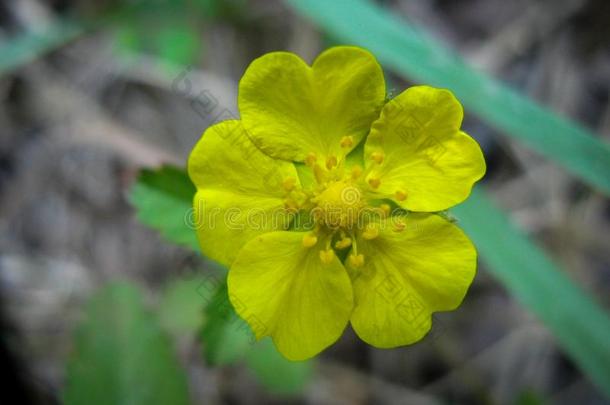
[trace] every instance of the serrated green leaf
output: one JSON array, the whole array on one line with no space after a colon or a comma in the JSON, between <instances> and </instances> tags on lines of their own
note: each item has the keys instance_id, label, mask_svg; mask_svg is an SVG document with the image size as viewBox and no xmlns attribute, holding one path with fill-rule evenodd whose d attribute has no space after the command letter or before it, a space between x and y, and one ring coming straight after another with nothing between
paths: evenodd
<instances>
[{"instance_id":1,"label":"serrated green leaf","mask_svg":"<svg viewBox=\"0 0 610 405\"><path fill-rule=\"evenodd\" d=\"M465 106L500 131L525 143L541 154L555 161L572 173L610 195L610 145L601 141L580 125L556 114L490 77L476 71L463 62L459 56L436 41L421 30L369 1L363 0L286 0L298 11L311 18L335 37L368 48L385 66L422 83L451 89Z\"/></svg>"},{"instance_id":2,"label":"serrated green leaf","mask_svg":"<svg viewBox=\"0 0 610 405\"><path fill-rule=\"evenodd\" d=\"M124 283L115 283L107 286L91 299L85 311L85 318L77 330L73 351L68 364L66 389L63 394L64 402L69 405L96 404L127 404L131 405L168 404L189 404L186 376L174 356L169 341L161 331L154 316L146 311L142 304L142 298L139 292L134 286Z\"/></svg>"},{"instance_id":3,"label":"serrated green leaf","mask_svg":"<svg viewBox=\"0 0 610 405\"><path fill-rule=\"evenodd\" d=\"M143 170L129 192L129 200L136 210L136 215L141 222L159 231L167 240L192 249L198 252L199 248L197 237L192 225L192 200L196 190L184 170L169 166L156 170Z\"/></svg>"}]
</instances>

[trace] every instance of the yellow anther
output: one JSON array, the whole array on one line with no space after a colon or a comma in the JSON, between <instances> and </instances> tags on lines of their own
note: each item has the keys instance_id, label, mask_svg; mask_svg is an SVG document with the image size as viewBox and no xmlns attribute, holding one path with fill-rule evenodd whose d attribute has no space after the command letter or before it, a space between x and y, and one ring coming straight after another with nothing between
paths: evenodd
<instances>
[{"instance_id":1,"label":"yellow anther","mask_svg":"<svg viewBox=\"0 0 610 405\"><path fill-rule=\"evenodd\" d=\"M352 136L345 136L341 139L340 144L342 148L348 148L353 146L354 141Z\"/></svg>"},{"instance_id":2,"label":"yellow anther","mask_svg":"<svg viewBox=\"0 0 610 405\"><path fill-rule=\"evenodd\" d=\"M335 247L340 250L348 247L351 246L352 242L351 238L347 237L345 237L335 243Z\"/></svg>"},{"instance_id":3,"label":"yellow anther","mask_svg":"<svg viewBox=\"0 0 610 405\"><path fill-rule=\"evenodd\" d=\"M405 229L406 225L403 221L399 219L394 225L393 230L395 232L401 232Z\"/></svg>"},{"instance_id":4,"label":"yellow anther","mask_svg":"<svg viewBox=\"0 0 610 405\"><path fill-rule=\"evenodd\" d=\"M319 252L320 260L325 264L330 264L334 259L335 255L333 250L331 249L325 249L327 250L322 250Z\"/></svg>"},{"instance_id":5,"label":"yellow anther","mask_svg":"<svg viewBox=\"0 0 610 405\"><path fill-rule=\"evenodd\" d=\"M285 209L286 209L297 212L299 208L299 205L295 201L291 199L288 199L284 201L284 205Z\"/></svg>"},{"instance_id":6,"label":"yellow anther","mask_svg":"<svg viewBox=\"0 0 610 405\"><path fill-rule=\"evenodd\" d=\"M371 159L377 163L377 164L381 164L382 163L384 159L384 155L383 152L373 152L371 155Z\"/></svg>"},{"instance_id":7,"label":"yellow anther","mask_svg":"<svg viewBox=\"0 0 610 405\"><path fill-rule=\"evenodd\" d=\"M349 256L348 260L351 267L356 268L362 267L364 264L364 255L360 254L355 255L353 254Z\"/></svg>"},{"instance_id":8,"label":"yellow anther","mask_svg":"<svg viewBox=\"0 0 610 405\"><path fill-rule=\"evenodd\" d=\"M337 165L337 158L334 156L329 156L326 161L326 167L329 171L330 170Z\"/></svg>"},{"instance_id":9,"label":"yellow anther","mask_svg":"<svg viewBox=\"0 0 610 405\"><path fill-rule=\"evenodd\" d=\"M304 236L303 237L303 246L306 246L304 247L309 248L313 246L317 243L318 243L318 238L316 235L309 233Z\"/></svg>"},{"instance_id":10,"label":"yellow anther","mask_svg":"<svg viewBox=\"0 0 610 405\"><path fill-rule=\"evenodd\" d=\"M372 223L369 223L365 228L362 234L362 237L367 240L371 240L377 238L379 235L379 230L377 225Z\"/></svg>"},{"instance_id":11,"label":"yellow anther","mask_svg":"<svg viewBox=\"0 0 610 405\"><path fill-rule=\"evenodd\" d=\"M292 191L294 188L296 184L296 178L290 177L285 179L284 178L283 184L282 182L283 188L287 191Z\"/></svg>"},{"instance_id":12,"label":"yellow anther","mask_svg":"<svg viewBox=\"0 0 610 405\"><path fill-rule=\"evenodd\" d=\"M369 185L374 189L376 189L380 187L381 181L379 178L371 177L368 181Z\"/></svg>"},{"instance_id":13,"label":"yellow anther","mask_svg":"<svg viewBox=\"0 0 610 405\"><path fill-rule=\"evenodd\" d=\"M357 165L353 167L351 171L351 177L354 181L355 180L361 176L363 170L362 169L360 166Z\"/></svg>"},{"instance_id":14,"label":"yellow anther","mask_svg":"<svg viewBox=\"0 0 610 405\"><path fill-rule=\"evenodd\" d=\"M381 209L385 217L389 216L390 212L391 212L391 208L389 204L383 203L385 204L381 204L379 208Z\"/></svg>"},{"instance_id":15,"label":"yellow anther","mask_svg":"<svg viewBox=\"0 0 610 405\"><path fill-rule=\"evenodd\" d=\"M398 190L397 192L396 190L395 196L396 200L400 201L404 201L407 197L407 195L404 191L400 190Z\"/></svg>"},{"instance_id":16,"label":"yellow anther","mask_svg":"<svg viewBox=\"0 0 610 405\"><path fill-rule=\"evenodd\" d=\"M305 164L308 166L312 166L317 161L317 157L314 153L310 153L306 156L305 160Z\"/></svg>"}]
</instances>

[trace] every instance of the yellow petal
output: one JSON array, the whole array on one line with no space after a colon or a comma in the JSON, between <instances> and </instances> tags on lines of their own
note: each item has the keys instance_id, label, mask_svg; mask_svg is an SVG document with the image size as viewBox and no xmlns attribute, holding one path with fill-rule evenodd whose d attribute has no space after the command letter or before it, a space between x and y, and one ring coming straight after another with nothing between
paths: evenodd
<instances>
[{"instance_id":1,"label":"yellow petal","mask_svg":"<svg viewBox=\"0 0 610 405\"><path fill-rule=\"evenodd\" d=\"M198 189L194 199L195 223L202 251L205 255L226 265L231 263L239 250L247 241L260 234L271 230L286 229L290 221L290 215L284 210L285 180L293 177L298 184L298 178L295 168L291 163L275 160L264 154L254 146L245 133L239 121L230 119L208 128L191 153L188 164L189 175Z\"/></svg>"},{"instance_id":2,"label":"yellow petal","mask_svg":"<svg viewBox=\"0 0 610 405\"><path fill-rule=\"evenodd\" d=\"M476 252L470 241L459 228L437 215L412 213L402 218L390 218L380 223L380 235L374 240L358 239L358 252L364 256L364 266L349 270L353 280L355 307L351 317L351 324L361 339L376 347L389 348L413 343L421 339L431 328L431 312L453 310L461 303L474 277L476 269ZM400 220L405 226L397 233L394 223Z\"/></svg>"},{"instance_id":3,"label":"yellow petal","mask_svg":"<svg viewBox=\"0 0 610 405\"><path fill-rule=\"evenodd\" d=\"M474 139L460 130L463 113L462 107L450 91L426 86L416 86L408 89L386 104L382 110L380 118L374 123L365 145L365 162L369 168L373 166L369 175L370 179L379 179L379 187L370 190L370 194L380 198L393 198L400 206L413 211L434 212L446 209L461 202L467 198L474 183L485 174L485 162L480 147ZM383 153L383 162L379 164L368 158L376 153Z\"/></svg>"},{"instance_id":4,"label":"yellow petal","mask_svg":"<svg viewBox=\"0 0 610 405\"><path fill-rule=\"evenodd\" d=\"M321 260L320 252L325 250L322 242L313 247L303 247L303 232L272 232L256 237L242 248L230 269L228 277L229 297L238 314L249 323L257 339L270 335L279 351L289 360L301 360L312 357L333 343L339 338L347 324L353 305L353 299L350 281L345 269L337 257L333 255L326 264Z\"/></svg>"},{"instance_id":5,"label":"yellow petal","mask_svg":"<svg viewBox=\"0 0 610 405\"><path fill-rule=\"evenodd\" d=\"M371 124L378 117L385 98L385 84L381 67L370 53L360 48L343 46L331 48L319 55L311 68L295 54L284 52L269 53L253 61L247 69L239 84L238 104L243 124L252 140L265 152L272 156L287 160L302 161L311 153L319 154L323 162L330 156L338 156L351 150L367 134ZM352 146L340 145L345 137L352 137Z\"/></svg>"}]
</instances>

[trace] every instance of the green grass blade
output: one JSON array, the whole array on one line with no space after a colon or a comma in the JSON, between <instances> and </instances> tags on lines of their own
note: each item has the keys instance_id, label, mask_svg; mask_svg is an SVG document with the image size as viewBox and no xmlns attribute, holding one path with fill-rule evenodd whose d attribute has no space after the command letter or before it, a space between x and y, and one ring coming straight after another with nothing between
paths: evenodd
<instances>
[{"instance_id":1,"label":"green grass blade","mask_svg":"<svg viewBox=\"0 0 610 405\"><path fill-rule=\"evenodd\" d=\"M296 9L312 19L328 32L339 39L365 47L372 51L385 66L422 83L451 89L470 111L475 113L495 128L525 143L541 154L563 166L570 172L610 195L610 145L597 139L581 126L557 115L533 101L495 80L474 70L463 62L457 55L411 25L372 3L364 0L286 0Z\"/></svg>"},{"instance_id":2,"label":"green grass blade","mask_svg":"<svg viewBox=\"0 0 610 405\"><path fill-rule=\"evenodd\" d=\"M35 32L27 32L6 41L0 45L0 75L5 74L36 59L42 55L74 39L85 32L85 27L69 20L59 20L49 24L48 26Z\"/></svg>"},{"instance_id":3,"label":"green grass blade","mask_svg":"<svg viewBox=\"0 0 610 405\"><path fill-rule=\"evenodd\" d=\"M457 216L461 226L473 240L480 254L490 270L518 300L540 318L551 331L558 342L573 359L590 377L603 392L610 396L610 319L596 303L558 268L548 256L513 225L508 218L490 199L481 189L475 189L467 201L452 210Z\"/></svg>"}]
</instances>

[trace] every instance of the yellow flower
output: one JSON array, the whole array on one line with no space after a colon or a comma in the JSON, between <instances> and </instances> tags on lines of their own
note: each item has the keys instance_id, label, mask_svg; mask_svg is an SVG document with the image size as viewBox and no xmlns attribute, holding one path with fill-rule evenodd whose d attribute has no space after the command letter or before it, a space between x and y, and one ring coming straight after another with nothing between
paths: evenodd
<instances>
[{"instance_id":1,"label":"yellow flower","mask_svg":"<svg viewBox=\"0 0 610 405\"><path fill-rule=\"evenodd\" d=\"M476 272L476 250L461 230L438 213L466 199L474 183L484 175L485 164L479 145L460 128L464 110L450 91L424 86L412 87L387 102L383 72L371 53L356 47L334 47L320 54L311 67L294 54L283 52L269 53L253 61L240 81L238 103L241 119L221 122L209 128L191 153L187 170L197 189L194 201L199 240L204 254L230 267L228 278L229 297L238 314L250 324L256 337L271 336L280 352L289 359L300 360L312 357L336 341L349 322L362 340L384 349L417 342L430 330L432 312L452 310L459 306Z\"/></svg>"}]
</instances>

